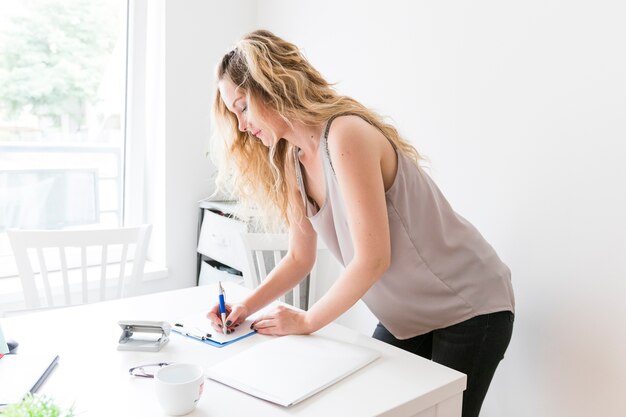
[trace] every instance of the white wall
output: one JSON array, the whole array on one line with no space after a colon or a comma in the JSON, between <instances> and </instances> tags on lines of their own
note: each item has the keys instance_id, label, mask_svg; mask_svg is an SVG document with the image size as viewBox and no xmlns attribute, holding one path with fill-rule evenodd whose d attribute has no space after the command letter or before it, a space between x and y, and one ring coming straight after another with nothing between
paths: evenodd
<instances>
[{"instance_id":1,"label":"white wall","mask_svg":"<svg viewBox=\"0 0 626 417\"><path fill-rule=\"evenodd\" d=\"M430 159L430 171L456 209L479 228L512 270L517 300L517 314L513 339L488 396L481 416L534 417L621 417L626 415L626 302L626 262L626 164L622 162L626 154L626 4L616 1L533 0L524 2L480 1L315 1L266 0L259 2L258 24L301 46L308 57L339 90L392 117L399 129Z\"/></svg>"},{"instance_id":2,"label":"white wall","mask_svg":"<svg viewBox=\"0 0 626 417\"><path fill-rule=\"evenodd\" d=\"M210 113L214 81L214 70L218 61L237 39L253 28L256 14L256 3L244 0L231 0L227 2L197 0L165 1L165 121L164 125L165 133L164 171L165 187L162 200L154 203L163 205L166 228L165 233L165 255L170 278L161 284L161 289L174 288L196 285L196 248L198 201L209 196L214 188L211 178L213 169L205 154L209 147Z\"/></svg>"}]
</instances>

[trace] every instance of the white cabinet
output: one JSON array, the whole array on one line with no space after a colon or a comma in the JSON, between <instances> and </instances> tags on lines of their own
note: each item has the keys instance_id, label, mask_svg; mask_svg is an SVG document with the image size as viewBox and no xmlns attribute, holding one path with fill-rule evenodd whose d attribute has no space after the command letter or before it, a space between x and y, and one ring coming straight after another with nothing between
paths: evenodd
<instances>
[{"instance_id":1,"label":"white cabinet","mask_svg":"<svg viewBox=\"0 0 626 417\"><path fill-rule=\"evenodd\" d=\"M198 285L206 285L218 282L232 282L239 285L243 285L244 283L243 277L219 266L214 265L210 260L205 259L201 261L199 276L197 282Z\"/></svg>"},{"instance_id":2,"label":"white cabinet","mask_svg":"<svg viewBox=\"0 0 626 417\"><path fill-rule=\"evenodd\" d=\"M212 202L204 200L200 202L199 212L197 258L197 284L202 285L219 281L229 281L243 283L241 272L244 266L245 258L239 237L241 233L248 231L248 224L228 214L233 212L235 207L234 203Z\"/></svg>"},{"instance_id":3,"label":"white cabinet","mask_svg":"<svg viewBox=\"0 0 626 417\"><path fill-rule=\"evenodd\" d=\"M246 224L233 218L229 218L211 211L210 209L205 209L198 242L198 253L241 271L244 268L242 263L245 259L242 255L242 250L238 236L242 233L247 231Z\"/></svg>"}]
</instances>

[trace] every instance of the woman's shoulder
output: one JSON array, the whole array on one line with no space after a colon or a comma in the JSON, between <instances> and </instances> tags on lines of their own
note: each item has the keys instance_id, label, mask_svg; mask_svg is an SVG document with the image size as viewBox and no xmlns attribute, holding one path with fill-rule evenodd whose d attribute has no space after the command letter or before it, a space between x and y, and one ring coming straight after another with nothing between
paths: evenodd
<instances>
[{"instance_id":1,"label":"woman's shoulder","mask_svg":"<svg viewBox=\"0 0 626 417\"><path fill-rule=\"evenodd\" d=\"M330 126L326 140L327 153L332 167L336 174L340 172L362 172L363 167L371 167L380 165L382 160L386 165L395 163L395 153L391 144L381 131L357 115L342 115L333 120Z\"/></svg>"},{"instance_id":2,"label":"woman's shoulder","mask_svg":"<svg viewBox=\"0 0 626 417\"><path fill-rule=\"evenodd\" d=\"M385 138L378 129L360 116L351 114L337 116L329 121L329 125L325 128L327 129L326 136L329 150L336 149L340 149L347 146L350 147L354 145L366 146L374 144L382 139L386 141Z\"/></svg>"},{"instance_id":3,"label":"woman's shoulder","mask_svg":"<svg viewBox=\"0 0 626 417\"><path fill-rule=\"evenodd\" d=\"M329 121L329 126L327 126L328 134L334 133L335 135L339 134L343 134L350 133L355 130L367 130L371 128L375 129L376 128L359 115L353 114L342 114L333 117Z\"/></svg>"}]
</instances>

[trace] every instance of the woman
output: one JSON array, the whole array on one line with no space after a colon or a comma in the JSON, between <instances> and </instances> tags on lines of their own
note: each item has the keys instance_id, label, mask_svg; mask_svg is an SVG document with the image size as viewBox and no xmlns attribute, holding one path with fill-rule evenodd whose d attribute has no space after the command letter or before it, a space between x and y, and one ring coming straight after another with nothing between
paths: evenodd
<instances>
[{"instance_id":1,"label":"woman","mask_svg":"<svg viewBox=\"0 0 626 417\"><path fill-rule=\"evenodd\" d=\"M227 331L299 283L315 262L317 234L345 268L327 293L306 312L279 307L257 319L252 325L259 333L272 335L307 334L326 326L362 298L379 320L373 337L458 370L468 375L468 387L464 394L463 417L477 416L496 368L509 344L513 323L514 300L509 270L472 224L454 212L431 178L419 167L420 154L379 116L351 98L339 95L309 63L295 45L261 29L245 36L219 63L217 73L217 89L213 111L217 142L223 146L217 161L221 182L229 178L240 199L252 202L270 218L281 219L289 226L290 241L289 252L262 284L242 303L228 306ZM207 314L218 330L222 324L216 306Z\"/></svg>"}]
</instances>

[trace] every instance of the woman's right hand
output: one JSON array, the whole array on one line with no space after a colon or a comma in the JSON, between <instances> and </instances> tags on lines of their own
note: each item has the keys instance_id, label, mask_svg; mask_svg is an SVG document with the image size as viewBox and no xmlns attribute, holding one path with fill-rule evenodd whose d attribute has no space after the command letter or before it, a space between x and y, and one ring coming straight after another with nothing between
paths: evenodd
<instances>
[{"instance_id":1,"label":"woman's right hand","mask_svg":"<svg viewBox=\"0 0 626 417\"><path fill-rule=\"evenodd\" d=\"M237 327L248 317L249 313L247 306L244 303L231 305L226 303L226 319L227 333L231 333ZM213 327L216 331L223 332L222 323L219 306L219 304L215 304L207 314L207 318L210 320Z\"/></svg>"}]
</instances>

